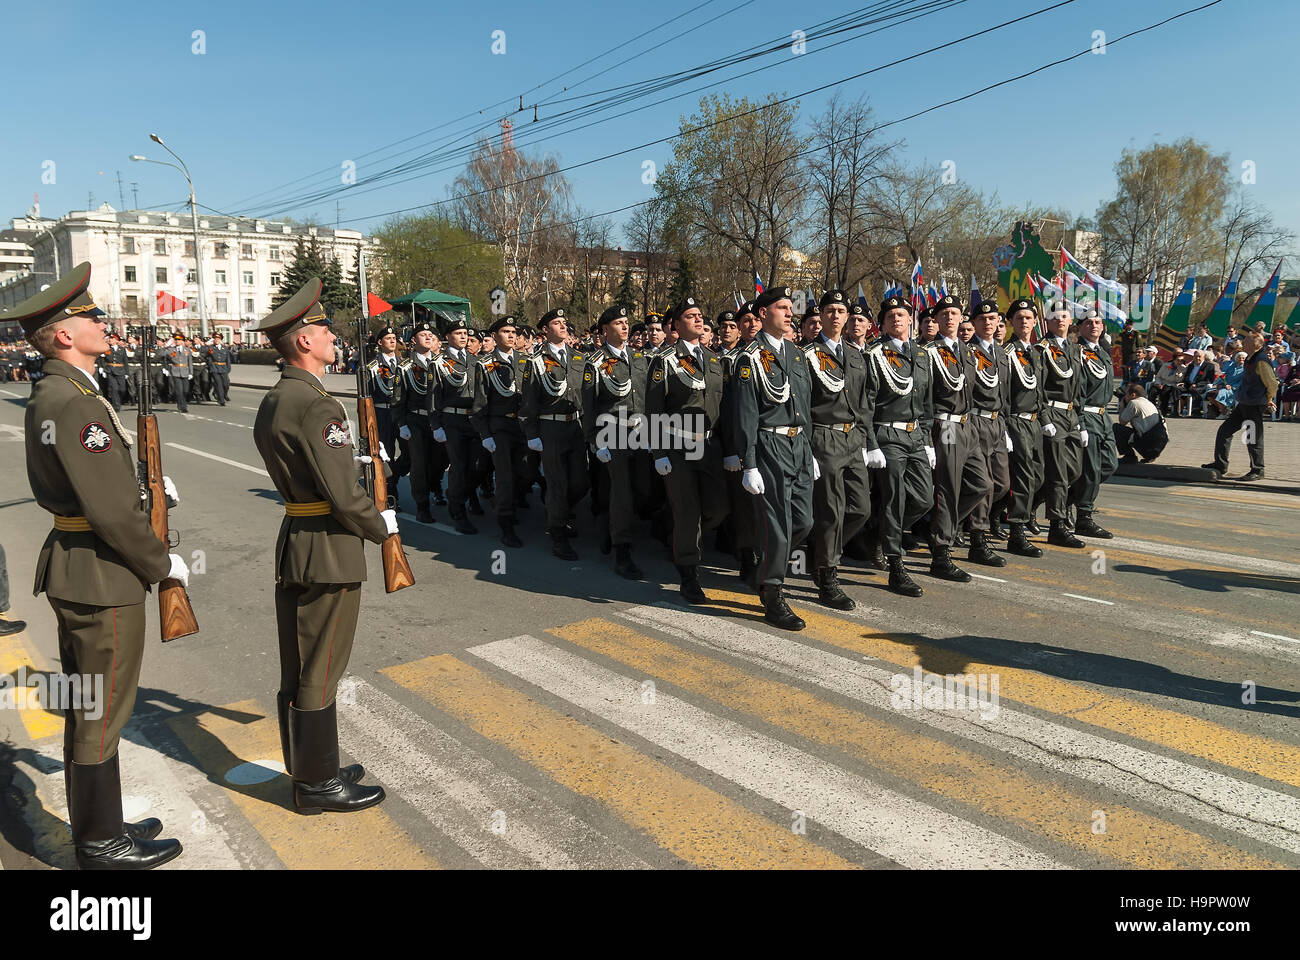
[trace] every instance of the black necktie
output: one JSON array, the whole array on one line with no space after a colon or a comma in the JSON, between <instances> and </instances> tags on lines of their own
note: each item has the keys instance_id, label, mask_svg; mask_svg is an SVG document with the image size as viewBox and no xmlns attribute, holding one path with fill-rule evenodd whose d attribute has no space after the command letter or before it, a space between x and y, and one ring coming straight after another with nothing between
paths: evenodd
<instances>
[{"instance_id":1,"label":"black necktie","mask_svg":"<svg viewBox=\"0 0 1300 960\"><path fill-rule=\"evenodd\" d=\"M840 366L844 367L844 353L842 344L836 344L835 349L835 357Z\"/></svg>"}]
</instances>

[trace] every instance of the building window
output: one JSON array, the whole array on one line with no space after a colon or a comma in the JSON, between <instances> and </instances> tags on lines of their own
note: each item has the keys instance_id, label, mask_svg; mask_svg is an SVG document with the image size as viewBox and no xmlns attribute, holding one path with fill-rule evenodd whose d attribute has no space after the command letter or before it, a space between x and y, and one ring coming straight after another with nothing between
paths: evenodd
<instances>
[{"instance_id":1,"label":"building window","mask_svg":"<svg viewBox=\"0 0 1300 960\"><path fill-rule=\"evenodd\" d=\"M154 253L160 255L166 255L166 242L164 238L157 238L154 242Z\"/></svg>"},{"instance_id":2,"label":"building window","mask_svg":"<svg viewBox=\"0 0 1300 960\"><path fill-rule=\"evenodd\" d=\"M277 262L281 261L281 257L280 248L277 246L271 246L269 249L269 260Z\"/></svg>"},{"instance_id":3,"label":"building window","mask_svg":"<svg viewBox=\"0 0 1300 960\"><path fill-rule=\"evenodd\" d=\"M229 255L229 243L220 242L215 245L214 254L214 259L227 259Z\"/></svg>"},{"instance_id":4,"label":"building window","mask_svg":"<svg viewBox=\"0 0 1300 960\"><path fill-rule=\"evenodd\" d=\"M133 315L138 312L138 298L134 295L129 295L124 298L126 313Z\"/></svg>"},{"instance_id":5,"label":"building window","mask_svg":"<svg viewBox=\"0 0 1300 960\"><path fill-rule=\"evenodd\" d=\"M245 306L245 313L251 315L255 313L255 301L251 298L246 298L244 302Z\"/></svg>"},{"instance_id":6,"label":"building window","mask_svg":"<svg viewBox=\"0 0 1300 960\"><path fill-rule=\"evenodd\" d=\"M124 278L126 283L137 283L137 268L134 266L124 266Z\"/></svg>"},{"instance_id":7,"label":"building window","mask_svg":"<svg viewBox=\"0 0 1300 960\"><path fill-rule=\"evenodd\" d=\"M214 280L216 284L223 285L227 283L226 272L225 270L214 270Z\"/></svg>"},{"instance_id":8,"label":"building window","mask_svg":"<svg viewBox=\"0 0 1300 960\"><path fill-rule=\"evenodd\" d=\"M216 297L216 312L219 314L226 314L228 311L228 300L224 297Z\"/></svg>"},{"instance_id":9,"label":"building window","mask_svg":"<svg viewBox=\"0 0 1300 960\"><path fill-rule=\"evenodd\" d=\"M163 267L155 267L155 281L159 283L167 283L167 268Z\"/></svg>"},{"instance_id":10,"label":"building window","mask_svg":"<svg viewBox=\"0 0 1300 960\"><path fill-rule=\"evenodd\" d=\"M240 248L240 257L243 259L253 259L253 247L251 243L241 243Z\"/></svg>"},{"instance_id":11,"label":"building window","mask_svg":"<svg viewBox=\"0 0 1300 960\"><path fill-rule=\"evenodd\" d=\"M194 241L190 240L186 240L184 244L185 256L190 257L194 257L195 251Z\"/></svg>"},{"instance_id":12,"label":"building window","mask_svg":"<svg viewBox=\"0 0 1300 960\"><path fill-rule=\"evenodd\" d=\"M270 285L277 288L280 286L281 280L281 274L277 273L270 273Z\"/></svg>"},{"instance_id":13,"label":"building window","mask_svg":"<svg viewBox=\"0 0 1300 960\"><path fill-rule=\"evenodd\" d=\"M247 286L251 286L254 285L254 275L252 271L242 271L242 283Z\"/></svg>"},{"instance_id":14,"label":"building window","mask_svg":"<svg viewBox=\"0 0 1300 960\"><path fill-rule=\"evenodd\" d=\"M123 238L123 252L129 254L133 254L137 253L135 238L130 236Z\"/></svg>"}]
</instances>

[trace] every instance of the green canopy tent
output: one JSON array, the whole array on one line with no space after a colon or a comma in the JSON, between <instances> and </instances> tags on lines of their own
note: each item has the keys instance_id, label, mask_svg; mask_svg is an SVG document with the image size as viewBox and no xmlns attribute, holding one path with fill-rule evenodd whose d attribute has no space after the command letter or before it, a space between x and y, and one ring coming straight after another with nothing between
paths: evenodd
<instances>
[{"instance_id":1,"label":"green canopy tent","mask_svg":"<svg viewBox=\"0 0 1300 960\"><path fill-rule=\"evenodd\" d=\"M462 317L468 322L470 318L470 301L466 298L443 293L432 289L422 289L412 293L387 300L394 309L411 315L410 327L425 319L431 320L437 328L441 328L440 318Z\"/></svg>"}]
</instances>

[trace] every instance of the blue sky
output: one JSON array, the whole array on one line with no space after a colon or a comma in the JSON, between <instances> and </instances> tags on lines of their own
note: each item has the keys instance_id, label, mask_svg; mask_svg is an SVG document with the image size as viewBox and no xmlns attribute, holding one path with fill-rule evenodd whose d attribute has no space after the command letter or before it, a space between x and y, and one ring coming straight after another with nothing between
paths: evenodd
<instances>
[{"instance_id":1,"label":"blue sky","mask_svg":"<svg viewBox=\"0 0 1300 960\"><path fill-rule=\"evenodd\" d=\"M439 132L495 126L508 109L499 102L565 97L680 70L773 39L868 4L758 0L673 0L658 4L561 0L438 4L414 2L223 3L190 10L176 3L55 3L12 7L5 13L8 93L0 162L0 217L21 216L37 191L46 216L86 207L88 194L119 206L117 176L138 183L140 206L179 207L187 193L179 172L127 160L132 153L170 159L147 138L155 130L189 163L200 203L228 212L266 215L306 186L339 186L343 162L355 160L358 180L393 161L381 157L437 138L437 132L365 157L365 153L482 109ZM1293 44L1300 20L1294 0L1225 0L1207 10L1058 68L892 128L911 160L955 161L958 176L1011 202L1048 203L1089 215L1114 188L1113 165L1121 148L1194 135L1230 157L1231 170L1254 161L1258 195L1283 223L1300 233L1300 191L1294 187L1299 133L1284 107L1294 86ZM867 94L880 120L898 118L1088 46L1096 29L1112 38L1194 6L1199 0L1077 0L1052 13L836 88L847 96ZM795 94L1047 5L1054 0L971 0L816 56L817 43L754 76L726 82L736 67L651 100L706 82L733 95ZM698 102L698 92L554 138L542 146L568 165L673 133ZM364 194L364 183L288 214L369 229L387 212L446 198L455 168ZM647 198L642 163L669 159L668 145L657 145L571 172L576 198L588 211L608 210ZM686 17L535 92L537 85L678 14ZM526 144L532 112L515 115L517 144ZM803 99L803 116L818 113L830 91ZM506 54L492 54L494 30L505 31ZM685 34L646 56L628 57L685 30ZM48 160L55 161L56 183L40 182ZM193 53L195 30L203 30L206 53Z\"/></svg>"}]
</instances>

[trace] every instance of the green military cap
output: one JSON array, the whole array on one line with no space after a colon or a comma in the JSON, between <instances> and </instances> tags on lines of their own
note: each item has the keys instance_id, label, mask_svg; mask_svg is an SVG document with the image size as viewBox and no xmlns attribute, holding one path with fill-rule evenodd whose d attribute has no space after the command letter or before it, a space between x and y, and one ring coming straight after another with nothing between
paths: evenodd
<instances>
[{"instance_id":1,"label":"green military cap","mask_svg":"<svg viewBox=\"0 0 1300 960\"><path fill-rule=\"evenodd\" d=\"M322 322L329 323L329 319L318 302L322 287L322 281L318 278L312 278L279 307L248 329L265 333L270 339L275 340L282 336L296 331L304 326Z\"/></svg>"},{"instance_id":2,"label":"green military cap","mask_svg":"<svg viewBox=\"0 0 1300 960\"><path fill-rule=\"evenodd\" d=\"M89 262L83 262L72 269L59 280L34 296L17 305L9 311L0 315L0 322L18 322L28 337L45 326L68 317L83 314L93 316L103 315L104 311L97 307L87 290L91 275L91 266Z\"/></svg>"}]
</instances>

